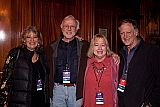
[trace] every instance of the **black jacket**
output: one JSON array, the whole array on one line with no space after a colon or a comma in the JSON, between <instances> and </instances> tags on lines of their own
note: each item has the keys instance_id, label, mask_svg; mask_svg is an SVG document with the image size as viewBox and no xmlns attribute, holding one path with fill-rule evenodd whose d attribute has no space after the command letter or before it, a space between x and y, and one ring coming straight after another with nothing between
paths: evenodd
<instances>
[{"instance_id":1,"label":"black jacket","mask_svg":"<svg viewBox=\"0 0 160 107\"><path fill-rule=\"evenodd\" d=\"M81 41L77 39L76 38L77 46L77 53L79 58L78 63L78 74L76 84L76 98L77 100L83 97L83 86L85 71L87 64L87 52L89 47L89 43L88 42L83 40ZM60 39L61 39L63 38L59 38L58 40L54 42L49 46L46 48L45 48L47 53L48 61L47 60L50 69L49 82L49 88L50 92L49 94L51 99L53 96L53 92L54 82L55 66L55 59L57 56L57 52L58 46Z\"/></svg>"},{"instance_id":2,"label":"black jacket","mask_svg":"<svg viewBox=\"0 0 160 107\"><path fill-rule=\"evenodd\" d=\"M26 48L22 48L22 47L20 48L15 48L10 51L7 58L7 61L9 57L13 57L13 60L9 60L9 63L5 63L3 70L3 72L2 83L8 79L6 86L8 92L7 99L8 107L33 107L31 106L33 102L30 101L32 101L33 85L32 86L33 81L31 80L35 77L31 77L33 76L33 65L31 60L33 54L31 54ZM48 77L47 68L44 59L44 55L40 52L38 52L39 56L40 65L44 74L43 80L44 82L43 89L43 93L45 97L44 100L45 104L49 102L48 94ZM14 59L17 55L18 50L20 50L19 56L17 60Z\"/></svg>"},{"instance_id":3,"label":"black jacket","mask_svg":"<svg viewBox=\"0 0 160 107\"><path fill-rule=\"evenodd\" d=\"M140 106L144 103L149 103L153 106L151 107L160 107L160 99L159 101L160 95L160 49L153 46L149 44L146 44L142 39L139 46L133 56L129 64L127 76L127 82L126 87L124 93L122 93L118 91L119 102L119 106L122 107L142 107ZM121 53L121 58L119 76L119 81L121 77L123 72L124 62L124 55L122 50Z\"/></svg>"}]
</instances>

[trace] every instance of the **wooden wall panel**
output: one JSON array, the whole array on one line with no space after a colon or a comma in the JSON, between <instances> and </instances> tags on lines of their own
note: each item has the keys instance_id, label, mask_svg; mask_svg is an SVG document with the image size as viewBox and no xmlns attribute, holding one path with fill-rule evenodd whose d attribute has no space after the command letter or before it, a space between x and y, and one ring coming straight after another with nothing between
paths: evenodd
<instances>
[{"instance_id":1,"label":"wooden wall panel","mask_svg":"<svg viewBox=\"0 0 160 107\"><path fill-rule=\"evenodd\" d=\"M75 12L79 19L80 23L80 28L79 33L85 40L90 41L93 36L95 32L94 30L95 30L95 7L94 0L77 0L77 4L75 8L76 11Z\"/></svg>"},{"instance_id":2,"label":"wooden wall panel","mask_svg":"<svg viewBox=\"0 0 160 107\"><path fill-rule=\"evenodd\" d=\"M147 35L146 25L148 24L148 14L146 8L150 7L148 8L156 7L158 11L157 15L158 19L158 31L159 33L160 24L159 19L160 21L160 13L159 4L155 2L152 2L155 0L142 0L141 5L136 6L136 10L134 6L133 5L131 10L127 9L126 11L125 7L120 8L120 4L117 9L115 3L107 4L110 2L106 2L106 0L101 1L104 7L102 8L96 4L95 5L95 0L0 0L0 30L3 30L5 33L5 40L1 40L2 37L0 35L0 72L2 69L2 67L7 54L10 49L17 46L20 42L19 40L21 31L27 26L29 25L33 25L35 26L41 31L44 38L44 44L45 46L49 44L60 36L61 32L60 25L62 20L66 15L70 15L71 14L80 21L80 27L79 34L86 40L90 41L92 37L95 33L98 33L98 29L101 28L106 28L107 30L107 37L110 44L111 49L116 52L118 52L121 44L121 41L118 35L117 24L119 20L119 17L127 14L135 16L134 10L135 11L144 17L140 20L140 31L143 35ZM140 8L139 12L136 11ZM130 8L129 6L126 8Z\"/></svg>"},{"instance_id":3,"label":"wooden wall panel","mask_svg":"<svg viewBox=\"0 0 160 107\"><path fill-rule=\"evenodd\" d=\"M74 11L75 5L75 1L72 2L72 4L67 3L72 1L63 1L65 2L59 1L52 1L38 0L34 0L33 3L32 18L33 16L32 21L33 25L37 26L37 28L41 31L44 38L44 46L48 45L49 44L53 41L60 37L61 33L61 29L60 26L61 22L65 16L72 14L74 16L75 16Z\"/></svg>"},{"instance_id":4,"label":"wooden wall panel","mask_svg":"<svg viewBox=\"0 0 160 107\"><path fill-rule=\"evenodd\" d=\"M143 20L140 21L141 26L140 27L141 35L142 33L144 38L147 42L151 42L151 43L159 46L160 48L160 3L158 3L158 1L149 0L147 1L143 1L140 6L140 13L142 17L143 15Z\"/></svg>"},{"instance_id":5,"label":"wooden wall panel","mask_svg":"<svg viewBox=\"0 0 160 107\"><path fill-rule=\"evenodd\" d=\"M21 43L20 38L20 33L23 32L21 31L27 27L27 26L32 25L32 0L11 0L11 18L10 16L11 22L11 42L12 48L17 46Z\"/></svg>"},{"instance_id":6,"label":"wooden wall panel","mask_svg":"<svg viewBox=\"0 0 160 107\"><path fill-rule=\"evenodd\" d=\"M32 14L31 9L32 5L31 0L1 0L0 3L0 30L3 30L5 34L5 38L4 40L0 40L0 72L2 71L2 68L4 64L4 62L10 49L16 47L20 43L19 38L21 32L26 26L31 25L31 17L32 19L31 12Z\"/></svg>"},{"instance_id":7,"label":"wooden wall panel","mask_svg":"<svg viewBox=\"0 0 160 107\"><path fill-rule=\"evenodd\" d=\"M0 65L0 69L1 71L4 64L4 61L9 50L17 46L21 43L20 38L20 34L24 28L25 28L29 25L33 25L35 26L41 31L44 38L44 44L45 46L49 44L60 36L61 32L60 27L61 22L64 17L71 14L72 15L80 21L80 25L81 27L80 32L83 38L86 40L90 41L91 37L94 33L94 4L93 0L87 0L89 1L81 0L66 0L68 1L62 0L12 0L1 0L0 3L0 11L6 9L8 13L6 14L8 15L5 19L9 20L7 21L3 21L3 23L0 19L0 26L6 26L2 28L6 28L5 31L7 34L7 38L4 42L0 42L0 61L1 61Z\"/></svg>"},{"instance_id":8,"label":"wooden wall panel","mask_svg":"<svg viewBox=\"0 0 160 107\"><path fill-rule=\"evenodd\" d=\"M114 46L113 45L115 44L112 44L112 40L115 35L112 35L112 28L113 20L112 22L113 16L113 12L110 10L96 9L95 12L95 33L99 33L99 28L106 29L107 29L107 38L110 45L110 47L112 50Z\"/></svg>"},{"instance_id":9,"label":"wooden wall panel","mask_svg":"<svg viewBox=\"0 0 160 107\"><path fill-rule=\"evenodd\" d=\"M4 61L10 48L11 48L11 33L10 18L11 2L10 0L1 0L0 3L0 74L2 73L1 70L2 72L2 67L4 63Z\"/></svg>"}]
</instances>

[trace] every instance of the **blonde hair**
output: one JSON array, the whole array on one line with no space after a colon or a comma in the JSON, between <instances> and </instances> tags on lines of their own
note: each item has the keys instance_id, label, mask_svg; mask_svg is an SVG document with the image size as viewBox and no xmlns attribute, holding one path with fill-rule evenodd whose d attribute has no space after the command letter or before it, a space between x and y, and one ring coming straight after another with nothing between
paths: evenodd
<instances>
[{"instance_id":1,"label":"blonde hair","mask_svg":"<svg viewBox=\"0 0 160 107\"><path fill-rule=\"evenodd\" d=\"M30 32L33 32L38 38L39 39L37 49L40 48L42 48L43 44L43 38L41 32L37 30L35 26L28 26L22 31L21 36L22 42L22 46L25 46L26 44L25 39Z\"/></svg>"},{"instance_id":2,"label":"blonde hair","mask_svg":"<svg viewBox=\"0 0 160 107\"><path fill-rule=\"evenodd\" d=\"M96 38L100 39L100 38L104 39L106 46L106 55L109 56L113 53L110 49L109 46L108 40L107 39L104 35L98 34L94 35L94 36L91 41L89 49L87 55L89 58L93 57L94 53L93 50L95 39L98 39Z\"/></svg>"}]
</instances>

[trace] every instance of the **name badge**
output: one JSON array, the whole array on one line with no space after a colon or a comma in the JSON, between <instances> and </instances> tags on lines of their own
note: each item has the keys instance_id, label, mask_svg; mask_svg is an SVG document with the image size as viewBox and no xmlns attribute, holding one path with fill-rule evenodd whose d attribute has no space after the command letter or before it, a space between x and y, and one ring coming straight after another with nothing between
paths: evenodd
<instances>
[{"instance_id":1,"label":"name badge","mask_svg":"<svg viewBox=\"0 0 160 107\"><path fill-rule=\"evenodd\" d=\"M63 83L70 83L70 72L65 72L67 71L63 72Z\"/></svg>"},{"instance_id":2,"label":"name badge","mask_svg":"<svg viewBox=\"0 0 160 107\"><path fill-rule=\"evenodd\" d=\"M120 79L119 86L118 84L118 89L117 90L121 92L124 92L126 84L126 80L124 79Z\"/></svg>"},{"instance_id":3,"label":"name badge","mask_svg":"<svg viewBox=\"0 0 160 107\"><path fill-rule=\"evenodd\" d=\"M104 104L104 102L103 93L101 92L96 92L96 104Z\"/></svg>"},{"instance_id":4,"label":"name badge","mask_svg":"<svg viewBox=\"0 0 160 107\"><path fill-rule=\"evenodd\" d=\"M42 80L40 79L38 80L37 81L37 91L43 90L42 89Z\"/></svg>"}]
</instances>

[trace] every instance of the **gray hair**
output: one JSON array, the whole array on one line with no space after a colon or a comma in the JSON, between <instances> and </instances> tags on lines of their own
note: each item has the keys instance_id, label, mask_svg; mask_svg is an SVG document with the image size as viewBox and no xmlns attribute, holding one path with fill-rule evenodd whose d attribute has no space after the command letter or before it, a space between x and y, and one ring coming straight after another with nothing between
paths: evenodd
<instances>
[{"instance_id":1,"label":"gray hair","mask_svg":"<svg viewBox=\"0 0 160 107\"><path fill-rule=\"evenodd\" d=\"M76 30L80 29L80 24L78 20L77 19L76 20L74 16L70 15L69 15L65 17L62 22L60 26L62 28L65 20L69 19L74 20L75 20L76 24Z\"/></svg>"}]
</instances>

